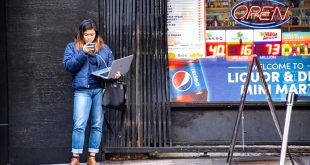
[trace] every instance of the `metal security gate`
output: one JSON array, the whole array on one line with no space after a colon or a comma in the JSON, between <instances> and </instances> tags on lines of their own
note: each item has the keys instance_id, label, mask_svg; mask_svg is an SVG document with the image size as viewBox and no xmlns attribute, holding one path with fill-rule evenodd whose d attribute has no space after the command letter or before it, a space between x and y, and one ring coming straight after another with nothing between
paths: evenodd
<instances>
[{"instance_id":1,"label":"metal security gate","mask_svg":"<svg viewBox=\"0 0 310 165\"><path fill-rule=\"evenodd\" d=\"M123 128L121 123L122 119L122 113L114 110L108 110L106 115L107 119L111 126L112 131L106 131L105 150L106 153L119 151L125 148L129 152L135 152L139 148L143 148L147 150L151 148L171 146L171 142L170 129L171 125L168 86L168 64L166 28L166 12L167 0L102 0L98 2L100 7L99 17L100 31L103 32L105 43L110 46L116 58L120 58L131 54L135 55L130 72L125 76L124 80L127 84L127 101L128 103Z\"/></svg>"}]
</instances>

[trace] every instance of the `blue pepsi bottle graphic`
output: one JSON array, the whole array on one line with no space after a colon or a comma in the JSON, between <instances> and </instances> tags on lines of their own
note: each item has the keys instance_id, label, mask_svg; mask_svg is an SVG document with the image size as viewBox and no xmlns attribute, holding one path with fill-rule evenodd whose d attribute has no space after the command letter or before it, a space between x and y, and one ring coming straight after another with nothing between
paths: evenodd
<instances>
[{"instance_id":1,"label":"blue pepsi bottle graphic","mask_svg":"<svg viewBox=\"0 0 310 165\"><path fill-rule=\"evenodd\" d=\"M169 63L169 67L170 71L169 70L170 78L170 101L173 102L189 102L202 103L207 102L208 92L202 71L198 60L185 60L177 59Z\"/></svg>"}]
</instances>

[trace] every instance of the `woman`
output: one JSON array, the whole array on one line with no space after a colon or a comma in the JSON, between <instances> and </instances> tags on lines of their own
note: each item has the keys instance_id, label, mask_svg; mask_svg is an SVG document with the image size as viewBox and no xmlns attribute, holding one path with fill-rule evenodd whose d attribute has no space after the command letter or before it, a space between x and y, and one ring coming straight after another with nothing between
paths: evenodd
<instances>
[{"instance_id":1,"label":"woman","mask_svg":"<svg viewBox=\"0 0 310 165\"><path fill-rule=\"evenodd\" d=\"M74 42L69 43L65 49L63 63L66 70L72 74L73 81L72 82L72 87L74 95L73 116L73 123L74 121L72 136L72 158L70 164L72 165L79 164L79 156L83 153L84 137L88 118L90 118L90 134L88 148L89 156L88 154L87 164L96 164L95 156L99 151L102 135L102 128L105 110L102 106L103 88L102 79L91 74L94 71L105 68L111 65L114 57L109 47L104 44L102 37L99 36L98 30L95 22L90 19L82 21L74 37ZM121 75L117 73L114 78L118 79Z\"/></svg>"}]
</instances>

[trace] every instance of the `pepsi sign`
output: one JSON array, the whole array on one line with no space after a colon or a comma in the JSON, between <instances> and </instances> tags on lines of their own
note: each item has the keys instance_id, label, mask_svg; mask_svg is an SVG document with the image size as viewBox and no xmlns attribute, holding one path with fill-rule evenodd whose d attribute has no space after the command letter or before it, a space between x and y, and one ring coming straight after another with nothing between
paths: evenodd
<instances>
[{"instance_id":1,"label":"pepsi sign","mask_svg":"<svg viewBox=\"0 0 310 165\"><path fill-rule=\"evenodd\" d=\"M170 100L173 102L195 102L197 103L206 101L208 97L208 92L206 83L205 83L203 70L201 70L201 68L199 60L191 61L187 59L174 59L173 62L169 61L169 77L171 77L171 79L169 79L170 85Z\"/></svg>"},{"instance_id":2,"label":"pepsi sign","mask_svg":"<svg viewBox=\"0 0 310 165\"><path fill-rule=\"evenodd\" d=\"M266 28L272 28L280 26L288 22L290 18L288 17L288 13L289 7L285 4L284 3L273 0L246 0L241 2L240 2L233 6L230 13L232 18L238 23L244 26L252 28L257 28L261 29Z\"/></svg>"},{"instance_id":3,"label":"pepsi sign","mask_svg":"<svg viewBox=\"0 0 310 165\"><path fill-rule=\"evenodd\" d=\"M173 76L172 81L174 87L177 91L181 91L182 92L186 91L191 88L192 84L192 77L188 72L184 71L180 71L176 72Z\"/></svg>"}]
</instances>

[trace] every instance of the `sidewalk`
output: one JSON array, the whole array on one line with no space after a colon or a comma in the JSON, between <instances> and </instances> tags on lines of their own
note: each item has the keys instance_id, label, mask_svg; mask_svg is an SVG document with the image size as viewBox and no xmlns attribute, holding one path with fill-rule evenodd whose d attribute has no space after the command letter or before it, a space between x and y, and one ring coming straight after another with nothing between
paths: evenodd
<instances>
[{"instance_id":1,"label":"sidewalk","mask_svg":"<svg viewBox=\"0 0 310 165\"><path fill-rule=\"evenodd\" d=\"M204 158L198 157L200 158L195 158L163 159L158 159L138 160L134 160L114 161L110 161L98 162L98 164L103 165L227 165L226 158L218 158L202 157ZM247 157L245 158L234 158L232 162L232 165L279 165L280 159L279 157L271 157L267 159L267 158L263 160L261 158L257 157L256 158L252 157ZM310 165L310 156L304 156L300 157L294 157L295 161L295 165ZM290 160L286 159L285 165L290 165L292 164ZM81 163L81 165L86 165L86 163ZM259 160L256 159L261 159Z\"/></svg>"},{"instance_id":2,"label":"sidewalk","mask_svg":"<svg viewBox=\"0 0 310 165\"><path fill-rule=\"evenodd\" d=\"M183 159L165 159L157 160L159 159L153 160L139 160L119 161L106 161L101 164L120 165L227 165L226 158L190 158L186 159L182 158ZM280 159L281 158L272 158L272 160L252 160L248 158L246 159L234 159L231 164L236 165L279 165ZM295 160L295 165L310 165L310 157L304 157L300 158ZM292 164L290 160L288 158L285 163L285 165L290 165Z\"/></svg>"}]
</instances>

